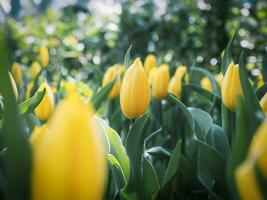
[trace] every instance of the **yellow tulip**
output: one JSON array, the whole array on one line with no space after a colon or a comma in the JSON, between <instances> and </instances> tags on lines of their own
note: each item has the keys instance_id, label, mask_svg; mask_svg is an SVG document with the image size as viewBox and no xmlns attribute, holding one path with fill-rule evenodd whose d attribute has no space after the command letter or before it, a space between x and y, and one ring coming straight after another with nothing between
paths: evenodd
<instances>
[{"instance_id":1,"label":"yellow tulip","mask_svg":"<svg viewBox=\"0 0 267 200\"><path fill-rule=\"evenodd\" d=\"M122 111L127 118L132 119L137 117L141 115L145 112L149 105L150 101L150 87L148 78L143 68L142 62L141 62L140 58L137 58L134 62L127 70L124 76L121 87L120 96L120 104Z\"/></svg>"},{"instance_id":2,"label":"yellow tulip","mask_svg":"<svg viewBox=\"0 0 267 200\"><path fill-rule=\"evenodd\" d=\"M46 131L48 131L47 126L45 123L44 125L43 125L40 127L35 127L29 139L30 142L33 147L33 148L37 149L41 144L42 142Z\"/></svg>"},{"instance_id":3,"label":"yellow tulip","mask_svg":"<svg viewBox=\"0 0 267 200\"><path fill-rule=\"evenodd\" d=\"M213 90L211 82L208 77L204 77L202 78L200 84L201 82L201 87L206 90L212 92Z\"/></svg>"},{"instance_id":4,"label":"yellow tulip","mask_svg":"<svg viewBox=\"0 0 267 200\"><path fill-rule=\"evenodd\" d=\"M9 76L10 80L13 90L14 95L16 100L18 99L18 90L14 79L11 73L9 71Z\"/></svg>"},{"instance_id":5,"label":"yellow tulip","mask_svg":"<svg viewBox=\"0 0 267 200\"><path fill-rule=\"evenodd\" d=\"M223 80L223 75L224 74L220 73L216 75L215 74L215 79L218 83L221 88Z\"/></svg>"},{"instance_id":6,"label":"yellow tulip","mask_svg":"<svg viewBox=\"0 0 267 200\"><path fill-rule=\"evenodd\" d=\"M32 96L31 95L34 84L33 80L32 82L29 83L26 89L26 96L25 94L27 100L28 99Z\"/></svg>"},{"instance_id":7,"label":"yellow tulip","mask_svg":"<svg viewBox=\"0 0 267 200\"><path fill-rule=\"evenodd\" d=\"M182 78L185 77L185 82L188 83L189 81L189 76L187 72L187 67L185 66L181 66L177 68L174 75L171 79L168 88L168 92L174 95L178 98L180 99L182 94Z\"/></svg>"},{"instance_id":8,"label":"yellow tulip","mask_svg":"<svg viewBox=\"0 0 267 200\"><path fill-rule=\"evenodd\" d=\"M239 65L237 64L231 63L228 67L223 80L222 87L222 99L224 104L227 108L231 110L235 110L237 105L237 97L239 96L243 96L243 93L240 80L239 73Z\"/></svg>"},{"instance_id":9,"label":"yellow tulip","mask_svg":"<svg viewBox=\"0 0 267 200\"><path fill-rule=\"evenodd\" d=\"M11 72L18 87L19 86L22 84L22 75L21 71L20 66L19 64L15 62L16 63L13 63L12 67Z\"/></svg>"},{"instance_id":10,"label":"yellow tulip","mask_svg":"<svg viewBox=\"0 0 267 200\"><path fill-rule=\"evenodd\" d=\"M237 168L236 172L236 176L237 186L242 199L246 200L255 199L259 200L263 199L262 194L259 187L258 188L257 181L255 175L255 167L258 166L260 171L264 174L265 178L267 177L267 149L266 145L267 137L267 120L265 120L261 125L254 136L250 146L248 156L246 160L242 165Z\"/></svg>"},{"instance_id":11,"label":"yellow tulip","mask_svg":"<svg viewBox=\"0 0 267 200\"><path fill-rule=\"evenodd\" d=\"M108 96L109 99L114 99L119 96L120 92L121 83L120 76L121 75L123 71L123 67L121 66L115 65L113 66L108 68L108 69L104 75L102 83L102 86L104 86L111 82L116 76L117 76L116 80Z\"/></svg>"},{"instance_id":12,"label":"yellow tulip","mask_svg":"<svg viewBox=\"0 0 267 200\"><path fill-rule=\"evenodd\" d=\"M262 73L260 73L258 77L257 84L257 88L259 88L263 86L264 85L264 81Z\"/></svg>"},{"instance_id":13,"label":"yellow tulip","mask_svg":"<svg viewBox=\"0 0 267 200\"><path fill-rule=\"evenodd\" d=\"M237 187L242 200L253 200L251 199L258 200L262 200L263 198L260 191L259 190L256 179L254 169L254 165L252 161L247 161L237 168L235 175L236 177Z\"/></svg>"},{"instance_id":14,"label":"yellow tulip","mask_svg":"<svg viewBox=\"0 0 267 200\"><path fill-rule=\"evenodd\" d=\"M158 99L162 99L167 96L168 90L168 86L170 77L169 72L169 67L167 64L163 64L158 68L157 68L153 76L152 81L152 87L153 95Z\"/></svg>"},{"instance_id":15,"label":"yellow tulip","mask_svg":"<svg viewBox=\"0 0 267 200\"><path fill-rule=\"evenodd\" d=\"M43 46L39 49L39 54L41 63L43 67L47 67L47 66L49 62L49 53L47 47Z\"/></svg>"},{"instance_id":16,"label":"yellow tulip","mask_svg":"<svg viewBox=\"0 0 267 200\"><path fill-rule=\"evenodd\" d=\"M41 84L38 90L38 91L42 91L45 87L46 91L45 94L42 100L39 105L35 108L35 113L38 118L42 120L48 120L52 114L54 110L54 98L53 93L49 85L45 82Z\"/></svg>"},{"instance_id":17,"label":"yellow tulip","mask_svg":"<svg viewBox=\"0 0 267 200\"><path fill-rule=\"evenodd\" d=\"M144 68L147 75L149 75L150 71L154 68L156 67L156 57L154 55L150 54L145 58L144 64Z\"/></svg>"},{"instance_id":18,"label":"yellow tulip","mask_svg":"<svg viewBox=\"0 0 267 200\"><path fill-rule=\"evenodd\" d=\"M265 93L265 95L261 98L260 103L262 109L265 114L267 115L267 93Z\"/></svg>"},{"instance_id":19,"label":"yellow tulip","mask_svg":"<svg viewBox=\"0 0 267 200\"><path fill-rule=\"evenodd\" d=\"M32 191L32 200L47 200L56 199L60 200L69 199L82 200L87 199L98 200L102 199L106 176L106 163L105 148L100 133L101 130L94 117L92 109L88 109L88 105L84 104L73 92L72 95L68 95L58 106L55 111L47 126L48 131L43 132L42 140L38 146L34 149L33 156Z\"/></svg>"},{"instance_id":20,"label":"yellow tulip","mask_svg":"<svg viewBox=\"0 0 267 200\"><path fill-rule=\"evenodd\" d=\"M31 71L31 80L34 80L36 76L37 76L41 69L41 67L39 63L40 62L34 61L32 64L31 69L30 73Z\"/></svg>"}]
</instances>

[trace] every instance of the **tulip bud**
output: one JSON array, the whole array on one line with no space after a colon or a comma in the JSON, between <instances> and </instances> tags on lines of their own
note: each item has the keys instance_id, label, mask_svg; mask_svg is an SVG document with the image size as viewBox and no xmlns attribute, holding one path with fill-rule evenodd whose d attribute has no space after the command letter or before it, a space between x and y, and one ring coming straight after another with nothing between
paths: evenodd
<instances>
[{"instance_id":1,"label":"tulip bud","mask_svg":"<svg viewBox=\"0 0 267 200\"><path fill-rule=\"evenodd\" d=\"M224 74L220 73L216 75L215 74L215 79L221 88L223 80L223 75Z\"/></svg>"},{"instance_id":2,"label":"tulip bud","mask_svg":"<svg viewBox=\"0 0 267 200\"><path fill-rule=\"evenodd\" d=\"M38 74L40 72L41 68L40 64L36 61L35 60L32 64L31 71L31 80L34 80L35 78Z\"/></svg>"},{"instance_id":3,"label":"tulip bud","mask_svg":"<svg viewBox=\"0 0 267 200\"><path fill-rule=\"evenodd\" d=\"M42 120L48 120L52 114L54 109L54 98L53 93L49 85L45 82L46 83L42 83L39 88L38 91L42 91L45 87L46 91L45 94L42 100L39 104L35 109L35 113L38 118Z\"/></svg>"},{"instance_id":4,"label":"tulip bud","mask_svg":"<svg viewBox=\"0 0 267 200\"><path fill-rule=\"evenodd\" d=\"M150 54L145 58L144 66L146 74L149 75L151 70L156 67L156 57L154 55Z\"/></svg>"},{"instance_id":5,"label":"tulip bud","mask_svg":"<svg viewBox=\"0 0 267 200\"><path fill-rule=\"evenodd\" d=\"M267 93L265 93L265 95L261 98L260 103L262 109L265 114L267 115Z\"/></svg>"},{"instance_id":6,"label":"tulip bud","mask_svg":"<svg viewBox=\"0 0 267 200\"><path fill-rule=\"evenodd\" d=\"M47 67L47 66L49 62L49 54L48 49L44 46L42 46L39 51L40 60L43 67Z\"/></svg>"},{"instance_id":7,"label":"tulip bud","mask_svg":"<svg viewBox=\"0 0 267 200\"><path fill-rule=\"evenodd\" d=\"M122 82L120 94L120 103L122 111L127 118L132 119L137 117L141 115L145 112L149 105L150 101L150 87L148 78L143 68L142 62L141 62L140 58L137 58L134 62L128 69L125 74Z\"/></svg>"},{"instance_id":8,"label":"tulip bud","mask_svg":"<svg viewBox=\"0 0 267 200\"><path fill-rule=\"evenodd\" d=\"M47 130L47 125L45 124L40 127L35 127L32 134L31 135L29 140L31 144L33 147L33 148L37 149L41 144L43 140L45 133L48 129Z\"/></svg>"},{"instance_id":9,"label":"tulip bud","mask_svg":"<svg viewBox=\"0 0 267 200\"><path fill-rule=\"evenodd\" d=\"M121 83L120 76L121 75L123 71L123 67L122 65L120 66L115 65L113 66L108 68L108 69L105 74L103 78L102 85L103 86L107 85L110 82L116 77L116 80L108 96L109 99L114 99L119 96L120 92Z\"/></svg>"},{"instance_id":10,"label":"tulip bud","mask_svg":"<svg viewBox=\"0 0 267 200\"><path fill-rule=\"evenodd\" d=\"M257 84L257 88L259 88L263 86L264 85L264 81L262 73L260 73L258 77Z\"/></svg>"},{"instance_id":11,"label":"tulip bud","mask_svg":"<svg viewBox=\"0 0 267 200\"><path fill-rule=\"evenodd\" d=\"M182 78L185 77L185 82L188 83L189 81L189 77L188 75L186 66L181 66L177 68L173 77L171 78L168 89L169 93L171 93L176 96L176 97L180 99L182 94Z\"/></svg>"},{"instance_id":12,"label":"tulip bud","mask_svg":"<svg viewBox=\"0 0 267 200\"><path fill-rule=\"evenodd\" d=\"M259 199L263 199L262 196L262 192L259 187L257 181L255 174L255 167L259 167L258 168L262 174L263 173L266 178L267 176L267 150L266 146L267 136L267 120L265 120L259 128L254 136L250 146L248 156L245 162L237 168L236 173L236 179L237 185L240 195L244 200Z\"/></svg>"},{"instance_id":13,"label":"tulip bud","mask_svg":"<svg viewBox=\"0 0 267 200\"><path fill-rule=\"evenodd\" d=\"M16 100L18 99L18 92L16 84L14 79L11 73L9 71L9 76L10 80L13 90L14 95Z\"/></svg>"},{"instance_id":14,"label":"tulip bud","mask_svg":"<svg viewBox=\"0 0 267 200\"><path fill-rule=\"evenodd\" d=\"M222 99L224 104L227 108L231 110L235 110L237 105L237 97L239 96L243 96L243 94L240 80L239 73L239 65L237 64L231 63L228 67L223 80L222 87Z\"/></svg>"},{"instance_id":15,"label":"tulip bud","mask_svg":"<svg viewBox=\"0 0 267 200\"><path fill-rule=\"evenodd\" d=\"M259 190L255 176L254 165L252 161L247 161L237 168L235 175L236 177L237 187L242 200L249 200L256 199L258 200L263 199L262 196L261 192Z\"/></svg>"},{"instance_id":16,"label":"tulip bud","mask_svg":"<svg viewBox=\"0 0 267 200\"><path fill-rule=\"evenodd\" d=\"M34 86L34 82L30 82L27 87L26 90L26 96L25 94L27 100L28 99L31 97L32 90Z\"/></svg>"},{"instance_id":17,"label":"tulip bud","mask_svg":"<svg viewBox=\"0 0 267 200\"><path fill-rule=\"evenodd\" d=\"M32 185L32 200L70 199L81 200L87 199L98 200L103 198L103 194L106 176L106 161L105 148L100 136L101 130L94 117L92 109L88 109L88 106L81 101L78 96L73 94L69 95L59 104L47 125L47 130L44 131L39 145L33 148L33 162Z\"/></svg>"},{"instance_id":18,"label":"tulip bud","mask_svg":"<svg viewBox=\"0 0 267 200\"><path fill-rule=\"evenodd\" d=\"M153 76L152 81L152 85L153 95L158 99L162 99L167 96L168 90L168 86L170 77L169 72L169 67L167 64L163 64L158 68L157 68Z\"/></svg>"},{"instance_id":19,"label":"tulip bud","mask_svg":"<svg viewBox=\"0 0 267 200\"><path fill-rule=\"evenodd\" d=\"M201 87L206 90L212 92L213 90L212 85L208 77L204 77L202 78L200 84L201 82Z\"/></svg>"},{"instance_id":20,"label":"tulip bud","mask_svg":"<svg viewBox=\"0 0 267 200\"><path fill-rule=\"evenodd\" d=\"M11 72L18 87L19 86L22 84L22 75L21 71L20 66L19 64L15 62L16 63L13 63L12 67Z\"/></svg>"}]
</instances>

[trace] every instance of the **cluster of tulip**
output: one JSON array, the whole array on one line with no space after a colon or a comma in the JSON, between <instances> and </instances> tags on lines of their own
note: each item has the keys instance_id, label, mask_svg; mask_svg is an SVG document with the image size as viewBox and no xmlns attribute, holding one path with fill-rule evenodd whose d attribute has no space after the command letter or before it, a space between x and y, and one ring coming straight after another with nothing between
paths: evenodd
<instances>
[{"instance_id":1,"label":"cluster of tulip","mask_svg":"<svg viewBox=\"0 0 267 200\"><path fill-rule=\"evenodd\" d=\"M243 66L229 62L224 66L221 73L213 75L202 69L192 68L182 65L175 69L172 77L169 64L163 63L158 66L156 57L150 53L146 58L143 65L140 58L136 58L129 67L130 55L126 53L124 65L118 64L109 67L103 75L102 86L98 91L92 92L88 85L82 84L90 94L84 98L77 83L60 79L57 88L53 87L45 79L46 71L49 66L49 50L45 47L41 47L39 53L39 61L34 61L28 71L29 79L24 95L26 100L18 105L19 113L35 114L34 118L38 119L27 139L31 146L33 157L31 176L31 199L99 199L103 198L114 199L120 198L125 199L157 199L185 197L192 194L193 188L205 188L204 196L218 198L230 198L230 192L244 200L255 199L264 199L264 186L267 169L267 152L264 144L267 139L267 123L264 116L267 112L267 88L260 74L257 85L260 89L260 100L258 100ZM191 104L185 99L191 82L195 81L192 74L195 70L204 74L198 81L199 87L191 87L203 95L212 96L209 100L215 101L212 109L217 107L217 113L208 113L201 109L186 105ZM23 82L23 73L19 64L14 63L9 74L14 94L18 102L23 100L19 98L21 86ZM108 98L111 105L116 105L112 111L112 115L104 115L99 109L102 102L107 102ZM224 178L227 172L224 167L229 166L232 182L236 190L228 190ZM62 88L66 92L56 99L56 94L62 92ZM245 115L244 105L248 107L249 114ZM5 126L5 122L1 121L0 127ZM249 129L241 129L245 124ZM20 110L22 106L26 107L25 111ZM249 133L238 134L244 130ZM251 114L252 120L244 121L249 118ZM243 158L236 158L242 153ZM118 128L112 129L116 124ZM38 82L41 75L42 81ZM105 103L104 107L110 104ZM152 119L150 123L148 118Z\"/></svg>"}]
</instances>

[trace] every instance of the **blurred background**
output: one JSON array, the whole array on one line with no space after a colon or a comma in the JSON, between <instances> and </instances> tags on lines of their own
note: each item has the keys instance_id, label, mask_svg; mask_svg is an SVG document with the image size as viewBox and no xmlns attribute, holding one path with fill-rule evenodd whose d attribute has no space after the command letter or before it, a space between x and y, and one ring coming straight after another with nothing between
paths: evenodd
<instances>
[{"instance_id":1,"label":"blurred background","mask_svg":"<svg viewBox=\"0 0 267 200\"><path fill-rule=\"evenodd\" d=\"M79 68L88 68L88 65L96 65L105 68L115 63L123 63L124 54L132 43L132 58L140 56L143 60L148 53L156 54L159 63L166 62L175 67L180 64L195 65L206 68L215 72L219 71L221 54L227 43L236 30L237 38L234 45L234 58L238 57L241 51L246 49L249 68L261 68L266 65L267 55L267 0L261 0L63 0L59 1L53 0L0 0L0 21L6 21L9 29L10 45L12 49L12 60L18 60L26 66L36 59L40 45L45 45L49 47L53 65L51 71L63 64L68 71Z\"/></svg>"}]
</instances>

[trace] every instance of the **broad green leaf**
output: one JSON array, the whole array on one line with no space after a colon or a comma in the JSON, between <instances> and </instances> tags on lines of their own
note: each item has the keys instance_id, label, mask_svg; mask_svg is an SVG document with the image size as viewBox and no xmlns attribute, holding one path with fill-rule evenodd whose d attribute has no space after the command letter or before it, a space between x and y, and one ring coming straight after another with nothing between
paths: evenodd
<instances>
[{"instance_id":1,"label":"broad green leaf","mask_svg":"<svg viewBox=\"0 0 267 200\"><path fill-rule=\"evenodd\" d=\"M109 154L107 155L109 168L110 168L113 176L112 176L114 179L116 186L118 190L122 189L125 186L126 182L125 177L121 167L120 164L116 158L116 157L111 154Z\"/></svg>"},{"instance_id":2,"label":"broad green leaf","mask_svg":"<svg viewBox=\"0 0 267 200\"><path fill-rule=\"evenodd\" d=\"M143 193L142 191L144 187L142 183L142 179L143 159L144 145L146 136L146 132L147 128L150 123L150 119L145 115L142 116L138 118L137 118L133 125L129 131L126 141L126 148L127 154L130 160L130 176L128 181L126 187L122 189L121 194L123 198L131 200L132 199L142 199L142 195Z\"/></svg>"},{"instance_id":3,"label":"broad green leaf","mask_svg":"<svg viewBox=\"0 0 267 200\"><path fill-rule=\"evenodd\" d=\"M130 54L132 46L131 44L130 46L126 52L124 59L124 72L126 72L126 71L130 65Z\"/></svg>"},{"instance_id":4,"label":"broad green leaf","mask_svg":"<svg viewBox=\"0 0 267 200\"><path fill-rule=\"evenodd\" d=\"M30 98L19 104L18 108L19 110L19 114L27 114L33 112L34 110L39 104L42 100L45 94L46 90L44 88L42 91L38 91Z\"/></svg>"},{"instance_id":5,"label":"broad green leaf","mask_svg":"<svg viewBox=\"0 0 267 200\"><path fill-rule=\"evenodd\" d=\"M210 131L207 133L206 137L205 137L208 144L216 149L220 154L222 158L226 161L228 157L230 152L230 148L227 136L223 129L219 126L215 124L212 124Z\"/></svg>"},{"instance_id":6,"label":"broad green leaf","mask_svg":"<svg viewBox=\"0 0 267 200\"><path fill-rule=\"evenodd\" d=\"M206 188L216 199L221 199L219 198L220 196L223 200L224 198L222 197L227 197L229 194L226 188L226 185L224 177L225 171L225 163L223 159L217 151L212 147L200 141L198 141L199 147L198 158L197 163L198 161L198 177L200 181ZM216 188L214 187L216 184Z\"/></svg>"},{"instance_id":7,"label":"broad green leaf","mask_svg":"<svg viewBox=\"0 0 267 200\"><path fill-rule=\"evenodd\" d=\"M110 146L109 150L109 154L112 154L118 161L123 171L126 181L128 181L130 173L130 165L128 157L126 153L126 151L123 145L120 137L116 131L107 125L105 121L103 119L99 119L99 121L104 129L106 130L106 132Z\"/></svg>"},{"instance_id":8,"label":"broad green leaf","mask_svg":"<svg viewBox=\"0 0 267 200\"><path fill-rule=\"evenodd\" d=\"M109 83L100 89L100 90L93 94L91 101L91 102L93 105L95 109L95 110L99 110L98 109L105 100L106 100L109 93L111 91L116 79L113 80Z\"/></svg>"},{"instance_id":9,"label":"broad green leaf","mask_svg":"<svg viewBox=\"0 0 267 200\"><path fill-rule=\"evenodd\" d=\"M177 104L178 106L182 111L190 125L191 130L194 130L195 126L195 122L191 113L185 105L178 99L173 95L171 94L170 93L167 97L167 101L168 99L169 101Z\"/></svg>"},{"instance_id":10,"label":"broad green leaf","mask_svg":"<svg viewBox=\"0 0 267 200\"><path fill-rule=\"evenodd\" d=\"M224 50L222 58L221 71L223 74L224 75L227 69L229 64L231 63L232 59L232 53L231 53L233 46L233 42L235 38L236 34L236 32L235 32L231 39L228 43L225 50Z\"/></svg>"},{"instance_id":11,"label":"broad green leaf","mask_svg":"<svg viewBox=\"0 0 267 200\"><path fill-rule=\"evenodd\" d=\"M179 166L181 151L181 147L182 143L181 140L179 140L176 145L176 146L173 151L166 170L161 186L162 187L163 187L169 182L176 172Z\"/></svg>"},{"instance_id":12,"label":"broad green leaf","mask_svg":"<svg viewBox=\"0 0 267 200\"><path fill-rule=\"evenodd\" d=\"M102 135L101 133L102 140L104 144L105 148L105 152L107 156L110 152L110 142L108 136L108 128L109 128L105 121L102 119L98 117L94 117L96 118L96 120L101 128L101 131Z\"/></svg>"},{"instance_id":13,"label":"broad green leaf","mask_svg":"<svg viewBox=\"0 0 267 200\"><path fill-rule=\"evenodd\" d=\"M188 108L190 112L191 112L193 117L198 124L204 134L204 136L206 135L211 127L213 122L212 123L212 119L210 115L206 112L200 109L196 108Z\"/></svg>"},{"instance_id":14,"label":"broad green leaf","mask_svg":"<svg viewBox=\"0 0 267 200\"><path fill-rule=\"evenodd\" d=\"M144 157L143 160L143 177L144 195L144 199L153 200L155 200L157 196L159 189L159 185L158 181L157 176L153 167L147 158Z\"/></svg>"}]
</instances>

